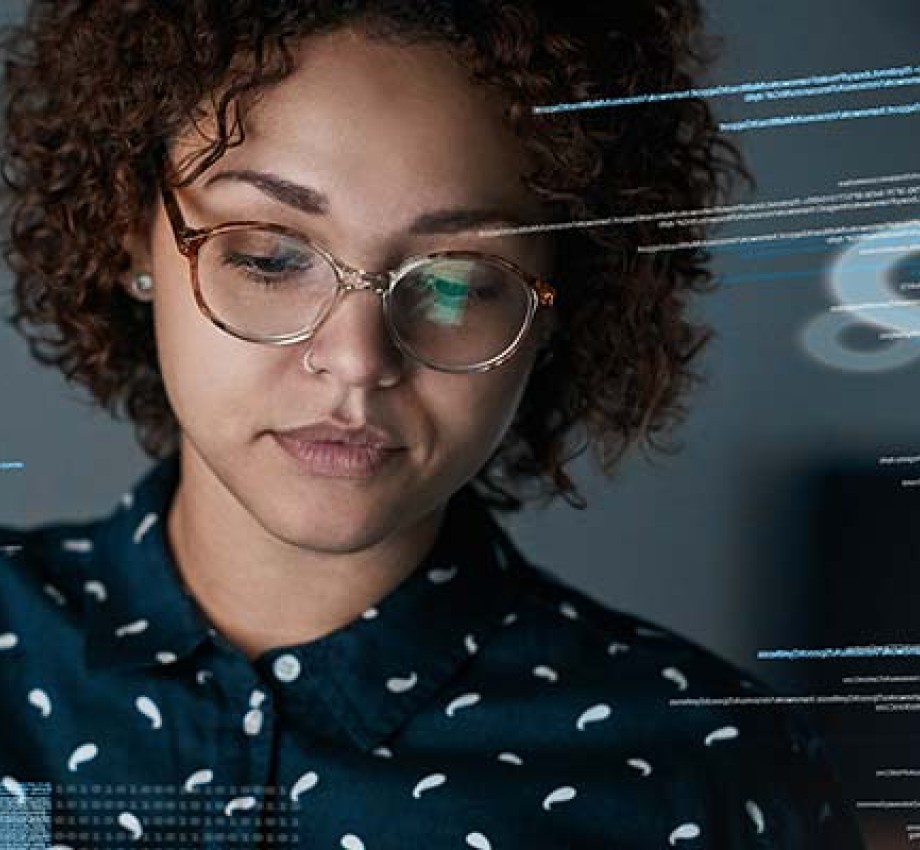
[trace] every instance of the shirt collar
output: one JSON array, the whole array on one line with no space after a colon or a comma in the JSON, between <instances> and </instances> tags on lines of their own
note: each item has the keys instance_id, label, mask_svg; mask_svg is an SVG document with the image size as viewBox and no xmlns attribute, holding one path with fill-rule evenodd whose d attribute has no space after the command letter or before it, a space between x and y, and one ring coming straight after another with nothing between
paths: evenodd
<instances>
[{"instance_id":1,"label":"shirt collar","mask_svg":"<svg viewBox=\"0 0 920 850\"><path fill-rule=\"evenodd\" d=\"M512 574L523 558L468 484L451 498L437 540L417 569L358 619L322 637L303 644L272 649L256 659L255 666L270 680L278 656L294 655L306 673L293 683L275 683L281 696L291 707L323 700L331 732L366 750L378 744L416 713L476 653L492 631L501 626L516 600ZM100 577L104 592L87 597L95 609L89 623L88 649L90 664L97 667L149 666L172 663L190 654L214 632L194 600L184 591L165 533L165 519L181 473L178 452L155 465L104 522L100 530L102 556Z\"/></svg>"},{"instance_id":2,"label":"shirt collar","mask_svg":"<svg viewBox=\"0 0 920 850\"><path fill-rule=\"evenodd\" d=\"M272 650L259 661L269 667L280 654L292 653L304 663L314 683L302 692L310 701L322 698L352 742L365 751L380 743L431 700L470 660L496 629L501 628L517 599L511 573L521 557L469 487L465 487L451 499L436 543L417 569L361 618L313 642L297 647Z\"/></svg>"}]
</instances>

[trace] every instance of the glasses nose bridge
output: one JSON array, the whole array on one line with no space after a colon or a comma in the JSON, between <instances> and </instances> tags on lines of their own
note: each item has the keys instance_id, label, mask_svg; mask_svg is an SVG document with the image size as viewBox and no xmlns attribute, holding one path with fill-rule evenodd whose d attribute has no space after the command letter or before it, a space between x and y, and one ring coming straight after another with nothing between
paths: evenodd
<instances>
[{"instance_id":1,"label":"glasses nose bridge","mask_svg":"<svg viewBox=\"0 0 920 850\"><path fill-rule=\"evenodd\" d=\"M349 266L339 261L338 266L340 288L346 291L357 291L371 289L379 296L384 296L391 286L393 276L393 272L388 271L380 272L372 272Z\"/></svg>"}]
</instances>

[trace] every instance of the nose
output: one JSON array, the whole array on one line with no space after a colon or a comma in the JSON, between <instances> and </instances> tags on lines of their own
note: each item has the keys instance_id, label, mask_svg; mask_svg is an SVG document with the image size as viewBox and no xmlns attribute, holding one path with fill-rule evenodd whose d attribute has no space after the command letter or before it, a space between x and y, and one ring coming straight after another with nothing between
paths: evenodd
<instances>
[{"instance_id":1,"label":"nose","mask_svg":"<svg viewBox=\"0 0 920 850\"><path fill-rule=\"evenodd\" d=\"M389 284L387 275L350 270L346 273L341 291L331 311L306 343L305 355L316 372L329 372L343 384L368 389L392 386L400 380L404 366L404 356L389 334L383 307L383 298Z\"/></svg>"}]
</instances>

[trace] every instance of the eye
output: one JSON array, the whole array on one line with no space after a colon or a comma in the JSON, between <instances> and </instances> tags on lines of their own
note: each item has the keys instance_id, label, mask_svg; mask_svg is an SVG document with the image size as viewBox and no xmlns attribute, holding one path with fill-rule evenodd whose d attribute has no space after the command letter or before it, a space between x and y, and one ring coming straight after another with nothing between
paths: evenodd
<instances>
[{"instance_id":1,"label":"eye","mask_svg":"<svg viewBox=\"0 0 920 850\"><path fill-rule=\"evenodd\" d=\"M222 279L226 283L236 282L240 286L251 284L263 286L303 286L326 281L329 273L328 266L310 244L287 235L259 229L247 229L217 234L205 244L199 255L200 270L213 284Z\"/></svg>"},{"instance_id":2,"label":"eye","mask_svg":"<svg viewBox=\"0 0 920 850\"><path fill-rule=\"evenodd\" d=\"M313 265L313 258L303 253L297 254L293 253L282 255L263 255L232 253L224 256L224 265L248 271L260 276L277 276L289 273L296 273L309 270Z\"/></svg>"}]
</instances>

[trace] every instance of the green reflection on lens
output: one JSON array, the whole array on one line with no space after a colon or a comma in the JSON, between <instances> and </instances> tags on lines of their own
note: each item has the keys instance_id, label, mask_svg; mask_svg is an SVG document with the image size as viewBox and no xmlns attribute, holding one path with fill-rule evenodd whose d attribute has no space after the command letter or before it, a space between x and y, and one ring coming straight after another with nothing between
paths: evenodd
<instances>
[{"instance_id":1,"label":"green reflection on lens","mask_svg":"<svg viewBox=\"0 0 920 850\"><path fill-rule=\"evenodd\" d=\"M468 299L469 285L465 280L443 274L426 274L423 278L423 283L434 296L429 315L432 320L442 324L459 325L462 321L465 308Z\"/></svg>"}]
</instances>

